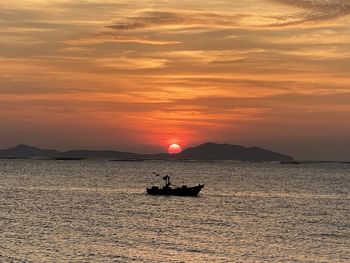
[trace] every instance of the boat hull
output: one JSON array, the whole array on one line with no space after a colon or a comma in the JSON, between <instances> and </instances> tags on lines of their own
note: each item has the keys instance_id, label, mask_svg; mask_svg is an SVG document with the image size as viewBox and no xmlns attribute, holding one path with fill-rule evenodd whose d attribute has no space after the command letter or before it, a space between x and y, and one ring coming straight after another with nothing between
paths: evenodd
<instances>
[{"instance_id":1,"label":"boat hull","mask_svg":"<svg viewBox=\"0 0 350 263\"><path fill-rule=\"evenodd\" d=\"M153 195L181 196L198 196L199 193L204 186L205 185L196 185L198 186L188 187L179 187L175 188L167 187L160 188L156 187L148 188L146 189L148 194Z\"/></svg>"}]
</instances>

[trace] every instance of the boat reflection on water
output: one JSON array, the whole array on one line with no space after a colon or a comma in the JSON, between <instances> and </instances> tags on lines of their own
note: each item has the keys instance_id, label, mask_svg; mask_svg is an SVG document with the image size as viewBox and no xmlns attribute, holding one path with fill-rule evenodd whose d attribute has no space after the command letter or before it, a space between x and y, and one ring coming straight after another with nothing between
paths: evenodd
<instances>
[{"instance_id":1,"label":"boat reflection on water","mask_svg":"<svg viewBox=\"0 0 350 263\"><path fill-rule=\"evenodd\" d=\"M196 186L189 186L185 185L179 186L175 186L170 182L170 178L168 175L164 176L162 176L154 172L152 173L162 178L164 181L164 186L161 188L157 186L153 186L150 188L146 188L148 194L153 195L162 195L183 196L198 196L199 193L204 186L204 184L199 184Z\"/></svg>"}]
</instances>

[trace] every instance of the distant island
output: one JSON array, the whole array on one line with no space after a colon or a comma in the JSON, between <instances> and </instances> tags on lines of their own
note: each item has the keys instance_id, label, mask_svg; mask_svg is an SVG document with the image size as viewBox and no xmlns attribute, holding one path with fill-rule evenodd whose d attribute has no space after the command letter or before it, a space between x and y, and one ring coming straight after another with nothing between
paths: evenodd
<instances>
[{"instance_id":1,"label":"distant island","mask_svg":"<svg viewBox=\"0 0 350 263\"><path fill-rule=\"evenodd\" d=\"M9 149L0 150L0 158L44 158L62 160L75 160L99 158L110 159L114 159L115 161L132 160L157 159L158 160L228 160L251 161L294 161L293 157L258 147L246 147L238 145L210 143L205 143L198 146L188 148L177 154L169 154L165 153L153 154L140 154L129 152L124 152L108 150L73 150L62 152L49 149L42 149L35 147L21 144Z\"/></svg>"}]
</instances>

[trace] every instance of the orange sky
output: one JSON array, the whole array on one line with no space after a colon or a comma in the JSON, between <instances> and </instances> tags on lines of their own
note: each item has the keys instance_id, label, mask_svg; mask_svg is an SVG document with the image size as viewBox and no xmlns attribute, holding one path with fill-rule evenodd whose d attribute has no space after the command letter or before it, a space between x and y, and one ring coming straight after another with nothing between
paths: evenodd
<instances>
[{"instance_id":1,"label":"orange sky","mask_svg":"<svg viewBox=\"0 0 350 263\"><path fill-rule=\"evenodd\" d=\"M64 149L79 148L128 150L142 152L166 151L169 144L177 143L184 147L209 141L248 145L257 145L291 154L296 158L344 160L350 159L350 0L257 0L227 1L117 0L21 0L23 1L0 1L0 149L23 143L49 148Z\"/></svg>"}]
</instances>

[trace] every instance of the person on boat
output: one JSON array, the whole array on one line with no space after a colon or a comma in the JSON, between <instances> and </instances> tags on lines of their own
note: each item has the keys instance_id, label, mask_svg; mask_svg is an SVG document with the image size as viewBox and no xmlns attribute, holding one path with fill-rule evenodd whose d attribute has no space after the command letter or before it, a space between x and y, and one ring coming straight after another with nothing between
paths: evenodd
<instances>
[{"instance_id":1,"label":"person on boat","mask_svg":"<svg viewBox=\"0 0 350 263\"><path fill-rule=\"evenodd\" d=\"M163 179L165 182L165 187L168 188L169 188L171 184L170 181L170 177L167 175L163 177Z\"/></svg>"}]
</instances>

